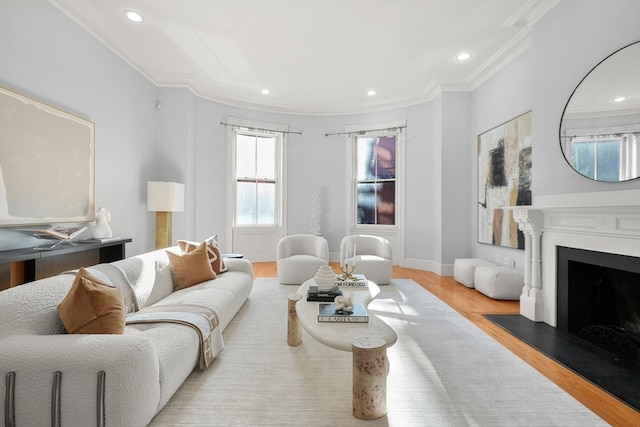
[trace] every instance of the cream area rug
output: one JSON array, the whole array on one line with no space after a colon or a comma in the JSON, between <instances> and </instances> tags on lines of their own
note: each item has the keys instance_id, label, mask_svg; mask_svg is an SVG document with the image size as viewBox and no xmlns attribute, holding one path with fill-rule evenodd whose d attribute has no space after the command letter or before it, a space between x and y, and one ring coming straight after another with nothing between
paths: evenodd
<instances>
[{"instance_id":1,"label":"cream area rug","mask_svg":"<svg viewBox=\"0 0 640 427\"><path fill-rule=\"evenodd\" d=\"M387 383L387 415L377 420L365 421L353 418L351 394L352 364L351 354L324 346L303 332L303 344L294 348L286 343L287 297L296 291L296 286L280 285L276 278L258 278L248 300L224 332L225 348L206 371L195 370L152 422L151 426L370 426L412 427L417 426L580 426L606 426L605 422L473 324L410 279L394 279L369 306L369 310L389 324L398 333L398 342L387 350L390 367Z\"/></svg>"}]
</instances>

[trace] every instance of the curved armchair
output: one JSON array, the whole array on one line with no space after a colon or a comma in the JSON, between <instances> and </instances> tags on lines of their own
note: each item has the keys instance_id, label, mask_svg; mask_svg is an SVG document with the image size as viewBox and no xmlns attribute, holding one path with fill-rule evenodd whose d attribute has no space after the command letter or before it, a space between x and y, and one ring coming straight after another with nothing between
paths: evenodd
<instances>
[{"instance_id":1,"label":"curved armchair","mask_svg":"<svg viewBox=\"0 0 640 427\"><path fill-rule=\"evenodd\" d=\"M364 274L368 280L370 280L379 285L390 284L392 273L393 260L391 244L385 239L381 237L369 235L353 235L344 237L341 242L340 253L340 261L341 265L355 263L355 273Z\"/></svg>"},{"instance_id":2,"label":"curved armchair","mask_svg":"<svg viewBox=\"0 0 640 427\"><path fill-rule=\"evenodd\" d=\"M277 260L277 272L279 280L281 284L300 284L314 276L320 266L324 266L328 265L329 255L328 243L324 237L310 234L295 234L293 235L285 236L278 242L276 258Z\"/></svg>"}]
</instances>

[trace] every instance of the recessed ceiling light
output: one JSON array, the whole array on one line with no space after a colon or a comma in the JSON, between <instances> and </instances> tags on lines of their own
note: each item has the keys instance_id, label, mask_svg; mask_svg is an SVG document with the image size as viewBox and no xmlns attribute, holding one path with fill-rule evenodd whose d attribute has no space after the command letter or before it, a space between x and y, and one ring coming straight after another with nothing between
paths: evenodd
<instances>
[{"instance_id":1,"label":"recessed ceiling light","mask_svg":"<svg viewBox=\"0 0 640 427\"><path fill-rule=\"evenodd\" d=\"M268 89L262 89L261 92L263 95L266 95L270 94L270 90Z\"/></svg>"},{"instance_id":2,"label":"recessed ceiling light","mask_svg":"<svg viewBox=\"0 0 640 427\"><path fill-rule=\"evenodd\" d=\"M459 54L458 54L456 58L459 61L463 61L467 60L472 56L471 53L467 52L463 52Z\"/></svg>"},{"instance_id":3,"label":"recessed ceiling light","mask_svg":"<svg viewBox=\"0 0 640 427\"><path fill-rule=\"evenodd\" d=\"M367 93L368 96L374 96L378 93L375 90L371 89L372 90L368 90Z\"/></svg>"},{"instance_id":4,"label":"recessed ceiling light","mask_svg":"<svg viewBox=\"0 0 640 427\"><path fill-rule=\"evenodd\" d=\"M620 96L622 97L618 97L614 99L614 102L622 102L626 100L628 98Z\"/></svg>"},{"instance_id":5,"label":"recessed ceiling light","mask_svg":"<svg viewBox=\"0 0 640 427\"><path fill-rule=\"evenodd\" d=\"M126 10L124 13L125 17L129 19L131 21L136 23L140 23L144 21L144 19L142 15L132 10Z\"/></svg>"}]
</instances>

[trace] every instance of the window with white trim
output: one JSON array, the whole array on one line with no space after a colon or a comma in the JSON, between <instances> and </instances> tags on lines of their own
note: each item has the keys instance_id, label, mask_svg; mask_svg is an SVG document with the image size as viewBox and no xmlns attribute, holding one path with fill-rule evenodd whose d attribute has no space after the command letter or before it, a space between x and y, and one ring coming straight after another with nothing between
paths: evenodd
<instances>
[{"instance_id":1,"label":"window with white trim","mask_svg":"<svg viewBox=\"0 0 640 427\"><path fill-rule=\"evenodd\" d=\"M348 187L346 191L347 221L346 234L365 233L388 236L395 235L402 242L404 233L404 177L406 120L402 119L396 121L363 125L345 126L346 179Z\"/></svg>"},{"instance_id":2,"label":"window with white trim","mask_svg":"<svg viewBox=\"0 0 640 427\"><path fill-rule=\"evenodd\" d=\"M355 166L356 173L355 182L356 204L356 225L396 225L396 152L397 138L394 133L381 136L355 136Z\"/></svg>"},{"instance_id":3,"label":"window with white trim","mask_svg":"<svg viewBox=\"0 0 640 427\"><path fill-rule=\"evenodd\" d=\"M632 179L638 176L637 159L640 146L637 132L624 134L576 136L569 139L568 150L571 165L581 174L592 179L601 181L616 182Z\"/></svg>"},{"instance_id":4,"label":"window with white trim","mask_svg":"<svg viewBox=\"0 0 640 427\"><path fill-rule=\"evenodd\" d=\"M282 134L235 129L235 225L239 226L248 225L278 225L278 212L280 188L279 173L280 165L278 152L282 139Z\"/></svg>"}]
</instances>

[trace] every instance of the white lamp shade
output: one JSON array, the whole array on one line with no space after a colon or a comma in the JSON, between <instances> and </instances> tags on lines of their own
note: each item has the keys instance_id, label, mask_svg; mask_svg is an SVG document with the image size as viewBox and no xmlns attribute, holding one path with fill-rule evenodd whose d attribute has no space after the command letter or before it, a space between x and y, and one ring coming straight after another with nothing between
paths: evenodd
<instances>
[{"instance_id":1,"label":"white lamp shade","mask_svg":"<svg viewBox=\"0 0 640 427\"><path fill-rule=\"evenodd\" d=\"M147 182L147 211L172 212L184 211L184 184L169 182Z\"/></svg>"}]
</instances>

